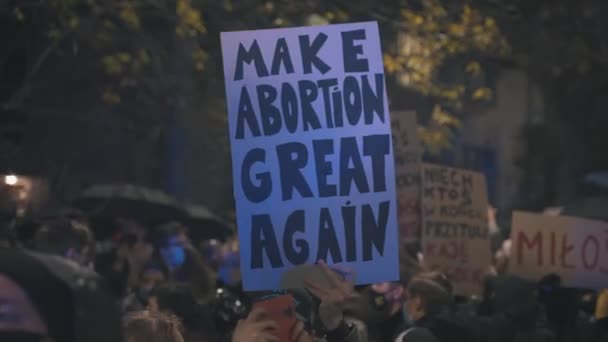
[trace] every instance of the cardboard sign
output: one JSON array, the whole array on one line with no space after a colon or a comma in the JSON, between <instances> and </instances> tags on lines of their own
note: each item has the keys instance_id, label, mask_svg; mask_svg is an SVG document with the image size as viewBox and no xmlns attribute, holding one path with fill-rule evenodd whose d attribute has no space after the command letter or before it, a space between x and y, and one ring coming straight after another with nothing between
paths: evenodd
<instances>
[{"instance_id":1,"label":"cardboard sign","mask_svg":"<svg viewBox=\"0 0 608 342\"><path fill-rule=\"evenodd\" d=\"M427 267L441 271L449 276L454 285L454 293L462 295L480 294L483 277L491 264L491 253L487 219L487 193L484 175L480 173L436 165L424 164L422 173L423 187L423 251L425 263Z\"/></svg>"},{"instance_id":2,"label":"cardboard sign","mask_svg":"<svg viewBox=\"0 0 608 342\"><path fill-rule=\"evenodd\" d=\"M320 266L315 264L307 264L293 267L293 268L287 271L282 275L280 287L283 289L302 289L306 288L306 282L311 281L318 287L326 289L330 289L335 286L330 278L328 277ZM333 268L332 270L339 278L352 283L356 282L356 274L347 270L342 270Z\"/></svg>"},{"instance_id":3,"label":"cardboard sign","mask_svg":"<svg viewBox=\"0 0 608 342\"><path fill-rule=\"evenodd\" d=\"M398 279L398 257L395 182L390 120L387 102L378 27L375 22L352 24L222 33L221 38L233 165L234 189L239 233L243 284L245 290L275 289L279 287L281 274L294 265L310 263L320 259L356 270L358 283L363 284Z\"/></svg>"},{"instance_id":4,"label":"cardboard sign","mask_svg":"<svg viewBox=\"0 0 608 342\"><path fill-rule=\"evenodd\" d=\"M511 238L512 246L509 264L509 273L531 280L540 280L544 275L555 274L561 276L564 286L595 289L605 288L608 283L608 223L604 222L564 216L553 216L520 212L513 213Z\"/></svg>"},{"instance_id":5,"label":"cardboard sign","mask_svg":"<svg viewBox=\"0 0 608 342\"><path fill-rule=\"evenodd\" d=\"M400 239L404 243L419 242L421 237L421 224L422 226L420 201L421 189L420 181L421 159L421 145L417 133L417 127L416 112L407 111L405 112L393 112L391 116L394 152L398 210L398 219Z\"/></svg>"},{"instance_id":6,"label":"cardboard sign","mask_svg":"<svg viewBox=\"0 0 608 342\"><path fill-rule=\"evenodd\" d=\"M277 341L284 342L288 342L293 340L292 335L297 321L295 309L295 302L293 297L291 294L287 294L262 300L258 302L254 303L253 309L260 308L266 312L268 319L274 321L278 326L278 328L272 332L275 337L277 337Z\"/></svg>"}]
</instances>

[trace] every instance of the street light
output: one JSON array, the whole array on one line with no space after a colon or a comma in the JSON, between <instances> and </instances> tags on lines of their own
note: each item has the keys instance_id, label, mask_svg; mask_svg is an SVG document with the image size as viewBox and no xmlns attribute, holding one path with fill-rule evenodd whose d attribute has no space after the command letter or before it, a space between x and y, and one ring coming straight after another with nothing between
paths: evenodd
<instances>
[{"instance_id":1,"label":"street light","mask_svg":"<svg viewBox=\"0 0 608 342\"><path fill-rule=\"evenodd\" d=\"M15 175L6 175L5 178L5 184L11 186L12 186L16 185L18 181L18 177Z\"/></svg>"}]
</instances>

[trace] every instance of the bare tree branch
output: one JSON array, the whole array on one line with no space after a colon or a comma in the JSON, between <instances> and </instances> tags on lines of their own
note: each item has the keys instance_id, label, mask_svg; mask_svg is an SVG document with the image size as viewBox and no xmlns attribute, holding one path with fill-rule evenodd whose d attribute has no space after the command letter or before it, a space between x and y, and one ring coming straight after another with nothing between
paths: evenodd
<instances>
[{"instance_id":1,"label":"bare tree branch","mask_svg":"<svg viewBox=\"0 0 608 342\"><path fill-rule=\"evenodd\" d=\"M16 108L20 106L26 96L28 92L31 87L31 83L34 78L44 63L55 49L57 48L61 40L60 39L56 39L48 45L46 49L40 54L20 87L13 94L7 102L5 106L7 108Z\"/></svg>"}]
</instances>

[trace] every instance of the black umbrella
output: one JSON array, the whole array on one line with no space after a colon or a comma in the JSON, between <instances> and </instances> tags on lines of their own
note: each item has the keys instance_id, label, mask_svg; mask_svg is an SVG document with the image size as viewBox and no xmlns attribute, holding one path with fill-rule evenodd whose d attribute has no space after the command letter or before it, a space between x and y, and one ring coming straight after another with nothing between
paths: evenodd
<instances>
[{"instance_id":1,"label":"black umbrella","mask_svg":"<svg viewBox=\"0 0 608 342\"><path fill-rule=\"evenodd\" d=\"M189 235L194 241L209 240L214 239L224 241L234 234L234 230L229 223L219 217L206 207L201 205L196 205L191 204L183 206L187 216L185 220L180 221L189 227Z\"/></svg>"},{"instance_id":2,"label":"black umbrella","mask_svg":"<svg viewBox=\"0 0 608 342\"><path fill-rule=\"evenodd\" d=\"M128 184L107 184L93 186L84 191L74 202L73 206L83 211L90 216L125 218L135 219L144 222L156 222L178 220L188 216L184 209L178 204L177 200L162 191Z\"/></svg>"}]
</instances>

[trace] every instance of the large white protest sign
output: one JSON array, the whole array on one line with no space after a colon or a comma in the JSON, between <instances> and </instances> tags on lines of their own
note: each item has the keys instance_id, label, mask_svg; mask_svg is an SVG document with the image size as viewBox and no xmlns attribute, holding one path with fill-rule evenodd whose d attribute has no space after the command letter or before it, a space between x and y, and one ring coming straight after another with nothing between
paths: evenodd
<instances>
[{"instance_id":1,"label":"large white protest sign","mask_svg":"<svg viewBox=\"0 0 608 342\"><path fill-rule=\"evenodd\" d=\"M407 243L415 242L419 242L421 237L421 187L420 181L421 163L421 145L417 133L417 124L416 113L412 111L405 111L401 112L393 112L391 115L395 165L398 212L398 222L399 226L400 240Z\"/></svg>"},{"instance_id":2,"label":"large white protest sign","mask_svg":"<svg viewBox=\"0 0 608 342\"><path fill-rule=\"evenodd\" d=\"M233 167L234 187L240 244L243 285L246 290L264 290L278 287L282 273L294 265L314 262L321 259L356 269L358 284L398 280L398 259L395 181L390 119L388 109L378 28L376 23L351 24L221 33Z\"/></svg>"},{"instance_id":3,"label":"large white protest sign","mask_svg":"<svg viewBox=\"0 0 608 342\"><path fill-rule=\"evenodd\" d=\"M423 195L422 199L423 207L423 251L425 263L429 268L439 270L450 276L454 286L454 293L462 295L480 294L483 277L491 263L491 252L489 232L487 221L487 192L484 175L476 172L446 167L439 165L424 164L422 175Z\"/></svg>"},{"instance_id":4,"label":"large white protest sign","mask_svg":"<svg viewBox=\"0 0 608 342\"><path fill-rule=\"evenodd\" d=\"M604 222L572 217L547 215L519 212L513 214L511 237L512 245L508 272L530 280L539 280L544 276L550 274L558 274L562 279L564 286L596 289L605 288L608 284L608 223Z\"/></svg>"}]
</instances>

